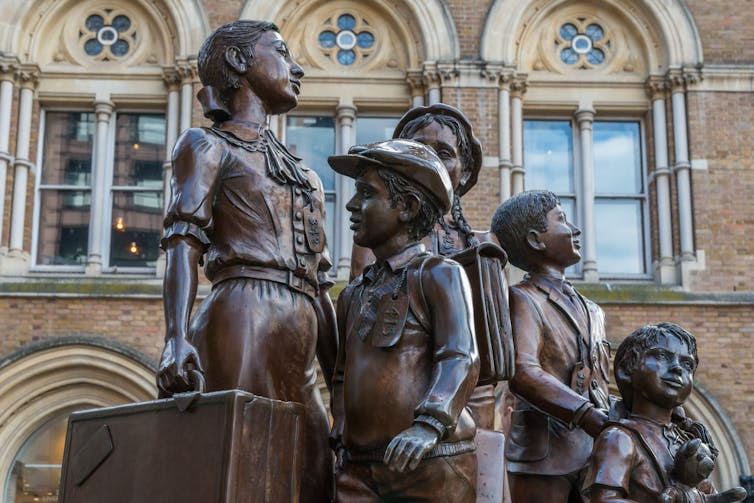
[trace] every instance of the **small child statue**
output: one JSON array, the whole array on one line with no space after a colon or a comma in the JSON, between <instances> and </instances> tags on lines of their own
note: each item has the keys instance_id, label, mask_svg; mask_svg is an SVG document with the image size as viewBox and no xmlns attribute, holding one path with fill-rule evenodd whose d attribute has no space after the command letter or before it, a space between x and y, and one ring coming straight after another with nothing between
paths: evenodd
<instances>
[{"instance_id":1,"label":"small child statue","mask_svg":"<svg viewBox=\"0 0 754 503\"><path fill-rule=\"evenodd\" d=\"M692 390L694 375L698 362L695 337L679 326L668 322L645 326L635 331L621 343L615 358L614 369L617 384L621 394L627 417L608 424L596 440L584 484L584 491L592 503L670 503L739 502L746 498L746 491L740 486L718 494L708 477L713 468L717 451L705 426L677 415Z\"/></svg>"}]
</instances>

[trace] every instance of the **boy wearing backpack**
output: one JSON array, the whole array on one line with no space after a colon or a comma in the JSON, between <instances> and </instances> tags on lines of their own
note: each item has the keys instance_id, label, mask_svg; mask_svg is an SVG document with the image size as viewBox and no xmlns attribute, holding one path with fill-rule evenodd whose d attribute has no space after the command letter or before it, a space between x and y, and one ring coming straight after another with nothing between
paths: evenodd
<instances>
[{"instance_id":1,"label":"boy wearing backpack","mask_svg":"<svg viewBox=\"0 0 754 503\"><path fill-rule=\"evenodd\" d=\"M356 193L347 204L355 243L372 250L377 260L345 289L338 300L339 349L333 381L333 427L330 440L339 459L336 477L336 502L404 500L473 503L476 493L475 425L465 406L478 380L479 364L474 334L470 286L460 264L426 252L420 241L451 206L452 186L442 162L430 148L410 140L394 140L351 148L348 155L329 157L333 170L356 179Z\"/></svg>"}]
</instances>

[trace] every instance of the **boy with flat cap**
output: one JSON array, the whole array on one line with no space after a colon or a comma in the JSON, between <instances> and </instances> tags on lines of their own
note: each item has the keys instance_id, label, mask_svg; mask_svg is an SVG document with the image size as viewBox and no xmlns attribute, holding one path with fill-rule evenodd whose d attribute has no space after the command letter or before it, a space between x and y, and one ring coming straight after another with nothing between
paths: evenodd
<instances>
[{"instance_id":1,"label":"boy with flat cap","mask_svg":"<svg viewBox=\"0 0 754 503\"><path fill-rule=\"evenodd\" d=\"M479 368L468 281L461 265L440 256L428 254L420 240L432 230L436 222L451 207L452 187L446 169L432 149L411 140L394 140L351 148L348 155L329 157L329 162L335 171L356 179L356 193L348 203L355 243L372 250L377 260L346 288L338 300L339 349L333 381L333 426L331 440L340 460L336 477L336 502L394 501L474 502L476 490L475 424L464 407L477 381Z\"/></svg>"}]
</instances>

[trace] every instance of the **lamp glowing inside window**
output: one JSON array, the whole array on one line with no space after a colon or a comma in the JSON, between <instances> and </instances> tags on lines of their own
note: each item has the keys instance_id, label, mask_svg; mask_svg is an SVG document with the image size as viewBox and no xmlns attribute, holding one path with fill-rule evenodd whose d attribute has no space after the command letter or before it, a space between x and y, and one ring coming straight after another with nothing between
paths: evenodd
<instances>
[{"instance_id":1,"label":"lamp glowing inside window","mask_svg":"<svg viewBox=\"0 0 754 503\"><path fill-rule=\"evenodd\" d=\"M371 32L365 30L357 31L357 19L353 15L347 14L341 14L337 20L337 25L338 31L336 32L331 29L326 29L320 33L318 39L320 46L324 49L333 49L337 47L336 59L340 64L348 66L353 64L357 61L359 54L362 50L369 50L374 46L375 38ZM367 55L361 54L362 58ZM365 20L362 24L366 24Z\"/></svg>"}]
</instances>

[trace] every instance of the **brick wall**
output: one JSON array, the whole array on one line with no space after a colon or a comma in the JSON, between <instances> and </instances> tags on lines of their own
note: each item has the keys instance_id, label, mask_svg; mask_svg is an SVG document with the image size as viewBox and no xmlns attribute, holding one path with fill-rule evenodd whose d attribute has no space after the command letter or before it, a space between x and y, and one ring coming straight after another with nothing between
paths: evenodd
<instances>
[{"instance_id":1,"label":"brick wall","mask_svg":"<svg viewBox=\"0 0 754 503\"><path fill-rule=\"evenodd\" d=\"M689 93L688 103L689 133L692 159L707 159L708 169L693 171L694 211L697 247L706 251L706 270L694 275L693 289L703 291L731 291L754 290L754 240L752 236L754 217L752 198L754 191L754 144L751 139L754 132L754 101L751 94L739 93Z\"/></svg>"},{"instance_id":2,"label":"brick wall","mask_svg":"<svg viewBox=\"0 0 754 503\"><path fill-rule=\"evenodd\" d=\"M727 64L754 62L754 0L686 0L700 34L706 64L714 63Z\"/></svg>"}]
</instances>

